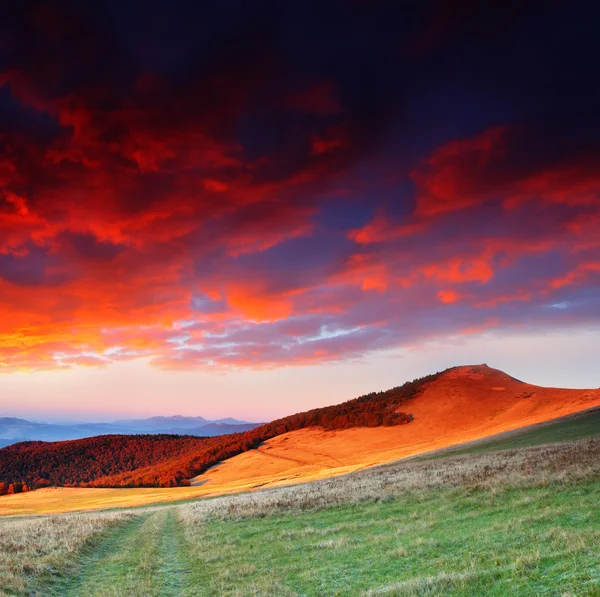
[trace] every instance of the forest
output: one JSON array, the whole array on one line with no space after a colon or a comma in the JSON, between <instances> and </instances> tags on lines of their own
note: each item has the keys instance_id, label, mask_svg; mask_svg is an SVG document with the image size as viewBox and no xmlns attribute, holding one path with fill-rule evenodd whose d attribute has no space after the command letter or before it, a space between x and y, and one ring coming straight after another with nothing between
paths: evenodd
<instances>
[{"instance_id":1,"label":"forest","mask_svg":"<svg viewBox=\"0 0 600 597\"><path fill-rule=\"evenodd\" d=\"M397 412L398 407L418 394L426 384L438 378L440 372L404 384L386 391L370 393L337 405L319 408L281 418L246 432L206 438L171 435L106 435L77 440L57 442L22 442L0 450L0 495L51 486L110 487L170 487L190 484L188 479L201 473L217 463L257 447L265 441L281 434L315 426L329 430L409 424L413 419L411 413Z\"/></svg>"}]
</instances>

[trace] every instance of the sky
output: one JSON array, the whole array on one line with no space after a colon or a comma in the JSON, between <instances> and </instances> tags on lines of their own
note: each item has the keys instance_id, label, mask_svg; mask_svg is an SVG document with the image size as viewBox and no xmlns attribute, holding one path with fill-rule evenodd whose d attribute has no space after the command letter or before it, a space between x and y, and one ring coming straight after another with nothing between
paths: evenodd
<instances>
[{"instance_id":1,"label":"sky","mask_svg":"<svg viewBox=\"0 0 600 597\"><path fill-rule=\"evenodd\" d=\"M481 2L466 0L405 2L240 0L196 3L109 1L100 4L67 1L11 3L0 22L0 414L51 419L183 414L263 420L343 400L455 365L485 362L533 384L600 387L600 42L596 30L600 7L591 1Z\"/></svg>"}]
</instances>

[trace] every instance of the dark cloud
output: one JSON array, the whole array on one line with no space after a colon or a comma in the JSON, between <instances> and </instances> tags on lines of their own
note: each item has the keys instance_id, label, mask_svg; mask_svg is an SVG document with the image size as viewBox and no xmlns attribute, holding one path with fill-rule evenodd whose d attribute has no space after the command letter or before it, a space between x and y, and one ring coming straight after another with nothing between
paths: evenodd
<instances>
[{"instance_id":1,"label":"dark cloud","mask_svg":"<svg viewBox=\"0 0 600 597\"><path fill-rule=\"evenodd\" d=\"M596 325L600 254L597 233L600 226L600 151L598 6L590 2L358 2L350 0L276 2L272 0L189 3L157 2L152 8L127 0L99 5L64 0L15 2L5 9L0 27L0 330L8 339L0 351L5 367L51 367L148 356L161 366L262 366L359 357L366 352L451 335L526 326Z\"/></svg>"}]
</instances>

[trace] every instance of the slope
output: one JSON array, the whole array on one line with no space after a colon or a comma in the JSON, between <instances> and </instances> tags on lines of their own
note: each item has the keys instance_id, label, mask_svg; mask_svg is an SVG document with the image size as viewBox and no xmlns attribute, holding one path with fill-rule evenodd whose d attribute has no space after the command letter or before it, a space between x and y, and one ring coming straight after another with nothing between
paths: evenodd
<instances>
[{"instance_id":1,"label":"slope","mask_svg":"<svg viewBox=\"0 0 600 597\"><path fill-rule=\"evenodd\" d=\"M336 405L299 413L265 424L246 432L201 439L173 436L102 436L85 440L48 443L38 442L26 442L0 450L0 481L6 490L11 485L16 489L24 485L33 489L49 485L74 485L94 487L131 487L189 485L187 479L205 471L218 462L256 448L263 442L286 432L318 426L330 430L351 428L356 426L373 427L382 425L393 426L409 423L413 417L397 410L398 406L418 393L429 382L436 378L438 374L401 385L385 392L373 393Z\"/></svg>"},{"instance_id":2,"label":"slope","mask_svg":"<svg viewBox=\"0 0 600 597\"><path fill-rule=\"evenodd\" d=\"M401 406L415 417L409 426L352 429L332 431L314 427L280 435L264 443L257 449L232 458L191 480L192 485L200 485L209 493L224 493L268 486L293 483L327 477L474 440L550 420L600 405L600 390L582 390L547 388L527 384L485 365L457 367L447 370L425 385L423 391Z\"/></svg>"},{"instance_id":3,"label":"slope","mask_svg":"<svg viewBox=\"0 0 600 597\"><path fill-rule=\"evenodd\" d=\"M426 454L420 457L426 459L435 459L468 454L473 454L503 450L516 450L527 447L580 440L600 436L600 408L592 408L552 420L487 437L479 440L436 451L431 454Z\"/></svg>"},{"instance_id":4,"label":"slope","mask_svg":"<svg viewBox=\"0 0 600 597\"><path fill-rule=\"evenodd\" d=\"M177 466L182 458L186 463L202 448L206 440L202 437L163 435L107 435L78 440L59 442L26 442L15 444L0 450L0 496L12 483L15 493L21 490L20 484L25 483L30 489L54 485L73 485L84 484L112 474L121 474L125 471L136 471L136 484L140 486L170 486L185 483L186 475L178 470Z\"/></svg>"}]
</instances>

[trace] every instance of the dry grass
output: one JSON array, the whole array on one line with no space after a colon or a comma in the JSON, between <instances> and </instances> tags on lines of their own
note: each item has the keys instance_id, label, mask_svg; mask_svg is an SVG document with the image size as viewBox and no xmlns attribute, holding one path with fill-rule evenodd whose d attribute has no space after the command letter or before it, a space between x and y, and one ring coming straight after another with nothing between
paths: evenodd
<instances>
[{"instance_id":1,"label":"dry grass","mask_svg":"<svg viewBox=\"0 0 600 597\"><path fill-rule=\"evenodd\" d=\"M537 595L535 587L561 588L562 594L600 595L597 580L598 513L596 507L600 474L600 439L499 452L399 462L307 484L275 488L172 506L166 505L132 511L92 513L0 520L0 596L140 596L177 595L181 597L204 595L407 595ZM587 593L568 593L584 587Z\"/></svg>"},{"instance_id":2,"label":"dry grass","mask_svg":"<svg viewBox=\"0 0 600 597\"><path fill-rule=\"evenodd\" d=\"M194 519L256 518L279 512L321 509L333 506L371 501L385 501L403 493L443 487L503 488L521 486L541 486L551 483L571 483L600 475L600 440L585 440L563 444L552 444L522 449L422 461L412 460L362 470L346 475L299 485L274 488L198 501L182 507L182 517Z\"/></svg>"},{"instance_id":3,"label":"dry grass","mask_svg":"<svg viewBox=\"0 0 600 597\"><path fill-rule=\"evenodd\" d=\"M40 489L35 491L0 497L0 520L5 516L43 515L113 508L130 507L136 507L202 497L207 491L201 487L143 488L66 488L61 487Z\"/></svg>"},{"instance_id":4,"label":"dry grass","mask_svg":"<svg viewBox=\"0 0 600 597\"><path fill-rule=\"evenodd\" d=\"M76 563L79 553L109 528L122 523L136 515L132 513L120 512L105 512L82 515L67 515L6 520L0 520L0 595L28 595L35 594L35 585L40 582L47 582L58 573L68 569Z\"/></svg>"}]
</instances>

